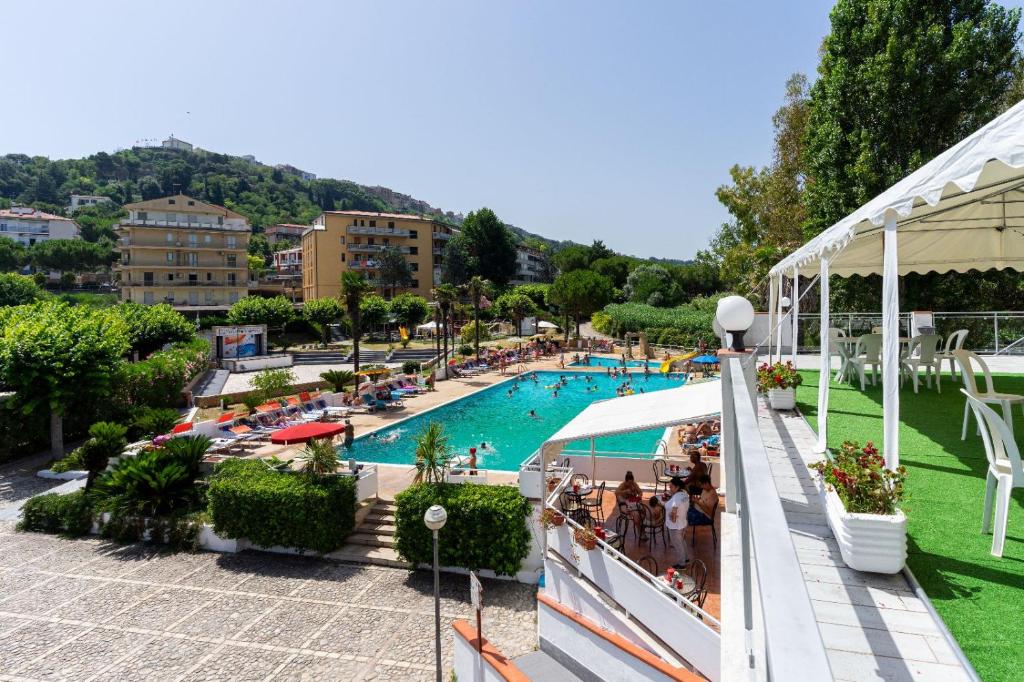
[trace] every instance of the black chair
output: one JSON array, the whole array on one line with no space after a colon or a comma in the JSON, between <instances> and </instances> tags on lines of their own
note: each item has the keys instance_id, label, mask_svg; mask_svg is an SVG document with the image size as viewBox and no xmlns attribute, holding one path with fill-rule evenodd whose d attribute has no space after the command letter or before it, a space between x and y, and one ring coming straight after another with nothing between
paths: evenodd
<instances>
[{"instance_id":1,"label":"black chair","mask_svg":"<svg viewBox=\"0 0 1024 682\"><path fill-rule=\"evenodd\" d=\"M582 525L585 523L589 515L581 503L580 496L567 490L563 490L559 497L560 506L565 516Z\"/></svg>"},{"instance_id":2,"label":"black chair","mask_svg":"<svg viewBox=\"0 0 1024 682\"><path fill-rule=\"evenodd\" d=\"M688 524L691 529L691 546L695 548L696 526L709 526L713 539L713 546L717 549L717 531L715 527L715 518L719 502L717 498L711 510L711 515L710 519L703 517L695 522Z\"/></svg>"},{"instance_id":3,"label":"black chair","mask_svg":"<svg viewBox=\"0 0 1024 682\"><path fill-rule=\"evenodd\" d=\"M654 492L656 494L658 493L659 485L664 487L664 491L667 492L668 486L672 479L672 477L666 474L666 462L663 460L655 460L652 464L655 479Z\"/></svg>"},{"instance_id":4,"label":"black chair","mask_svg":"<svg viewBox=\"0 0 1024 682\"><path fill-rule=\"evenodd\" d=\"M616 537L613 541L608 543L613 548L620 552L625 552L625 540L629 527L629 517L620 514L615 520L615 526L614 530Z\"/></svg>"},{"instance_id":5,"label":"black chair","mask_svg":"<svg viewBox=\"0 0 1024 682\"><path fill-rule=\"evenodd\" d=\"M641 536L647 535L649 544L649 549L653 550L656 545L656 538L660 535L663 546L667 548L667 531L665 525L665 520L663 516L660 523L655 524L653 521L653 513L647 509L641 503L641 508L644 509L642 520Z\"/></svg>"},{"instance_id":6,"label":"black chair","mask_svg":"<svg viewBox=\"0 0 1024 682\"><path fill-rule=\"evenodd\" d=\"M579 473L575 473L571 476L569 484L569 488L571 488L575 485L581 486L589 485L589 478L585 474Z\"/></svg>"},{"instance_id":7,"label":"black chair","mask_svg":"<svg viewBox=\"0 0 1024 682\"><path fill-rule=\"evenodd\" d=\"M705 563L698 559L693 559L687 569L687 573L690 575L694 582L694 588L684 595L689 601L694 602L705 589L707 574L707 568Z\"/></svg>"},{"instance_id":8,"label":"black chair","mask_svg":"<svg viewBox=\"0 0 1024 682\"><path fill-rule=\"evenodd\" d=\"M657 561L651 555L646 555L637 561L638 565L653 576L659 575L659 569Z\"/></svg>"},{"instance_id":9,"label":"black chair","mask_svg":"<svg viewBox=\"0 0 1024 682\"><path fill-rule=\"evenodd\" d=\"M636 505L636 508L626 512L630 515L633 522L634 536L639 545L640 538L644 535L644 530L647 526L649 515L647 507L641 502Z\"/></svg>"},{"instance_id":10,"label":"black chair","mask_svg":"<svg viewBox=\"0 0 1024 682\"><path fill-rule=\"evenodd\" d=\"M601 524L606 520L603 511L603 498L605 493L606 483L602 482L596 490L596 495L584 497L581 502L584 508L597 519Z\"/></svg>"}]
</instances>

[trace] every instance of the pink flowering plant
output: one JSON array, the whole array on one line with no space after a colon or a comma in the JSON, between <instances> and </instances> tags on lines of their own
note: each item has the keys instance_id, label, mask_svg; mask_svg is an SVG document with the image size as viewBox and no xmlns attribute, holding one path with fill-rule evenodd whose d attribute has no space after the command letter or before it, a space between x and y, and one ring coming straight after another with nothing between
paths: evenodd
<instances>
[{"instance_id":1,"label":"pink flowering plant","mask_svg":"<svg viewBox=\"0 0 1024 682\"><path fill-rule=\"evenodd\" d=\"M778 362L772 365L764 363L758 367L757 373L758 391L764 393L772 389L783 389L794 388L802 384L802 379L791 361L784 362Z\"/></svg>"},{"instance_id":2,"label":"pink flowering plant","mask_svg":"<svg viewBox=\"0 0 1024 682\"><path fill-rule=\"evenodd\" d=\"M846 441L829 459L814 463L808 466L821 475L829 490L835 490L848 512L888 515L895 514L904 496L905 467L899 466L895 471L885 468L885 461L870 440L862 449L857 442Z\"/></svg>"}]
</instances>

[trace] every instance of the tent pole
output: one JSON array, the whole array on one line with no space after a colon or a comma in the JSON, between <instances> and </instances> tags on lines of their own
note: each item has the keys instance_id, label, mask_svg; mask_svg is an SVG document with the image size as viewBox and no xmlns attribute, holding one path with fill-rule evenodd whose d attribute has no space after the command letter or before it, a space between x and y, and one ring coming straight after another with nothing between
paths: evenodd
<instances>
[{"instance_id":1,"label":"tent pole","mask_svg":"<svg viewBox=\"0 0 1024 682\"><path fill-rule=\"evenodd\" d=\"M769 319L767 345L768 363L772 364L774 356L773 331L776 323L777 287L776 289L777 276L770 275L768 311Z\"/></svg>"},{"instance_id":2,"label":"tent pole","mask_svg":"<svg viewBox=\"0 0 1024 682\"><path fill-rule=\"evenodd\" d=\"M883 330L882 364L883 386L883 453L888 467L895 470L899 465L899 365L900 359L899 336L899 303L898 284L899 278L898 263L897 214L891 209L885 212L883 252L882 326Z\"/></svg>"},{"instance_id":3,"label":"tent pole","mask_svg":"<svg viewBox=\"0 0 1024 682\"><path fill-rule=\"evenodd\" d=\"M591 479L592 483L596 483L596 460L595 439L591 437L590 442L590 447L592 462L592 466Z\"/></svg>"},{"instance_id":4,"label":"tent pole","mask_svg":"<svg viewBox=\"0 0 1024 682\"><path fill-rule=\"evenodd\" d=\"M793 365L796 366L798 349L798 327L799 305L800 296L799 291L799 270L797 266L794 266L793 271L792 294L792 300L790 308L790 313L792 317L792 327L791 352Z\"/></svg>"},{"instance_id":5,"label":"tent pole","mask_svg":"<svg viewBox=\"0 0 1024 682\"><path fill-rule=\"evenodd\" d=\"M818 440L815 448L815 452L824 452L827 447L827 421L828 401L831 375L829 341L828 330L830 326L829 315L829 266L828 257L823 254L820 258L820 275L819 279L820 303L820 365L817 422Z\"/></svg>"},{"instance_id":6,"label":"tent pole","mask_svg":"<svg viewBox=\"0 0 1024 682\"><path fill-rule=\"evenodd\" d=\"M776 345L780 362L782 358L782 330L784 318L782 304L782 299L784 295L785 277L784 273L779 273L778 283L777 306L777 327L776 331L777 335Z\"/></svg>"}]
</instances>

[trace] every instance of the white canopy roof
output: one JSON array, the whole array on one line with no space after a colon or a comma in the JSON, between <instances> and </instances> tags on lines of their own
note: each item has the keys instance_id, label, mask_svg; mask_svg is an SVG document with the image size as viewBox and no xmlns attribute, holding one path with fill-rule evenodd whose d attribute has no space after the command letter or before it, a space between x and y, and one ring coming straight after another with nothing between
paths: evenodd
<instances>
[{"instance_id":1,"label":"white canopy roof","mask_svg":"<svg viewBox=\"0 0 1024 682\"><path fill-rule=\"evenodd\" d=\"M558 325L548 321L541 320L537 324L538 329L559 329Z\"/></svg>"},{"instance_id":2,"label":"white canopy roof","mask_svg":"<svg viewBox=\"0 0 1024 682\"><path fill-rule=\"evenodd\" d=\"M428 329L432 330L437 328L437 323L432 321L417 326L416 329Z\"/></svg>"},{"instance_id":3,"label":"white canopy roof","mask_svg":"<svg viewBox=\"0 0 1024 682\"><path fill-rule=\"evenodd\" d=\"M893 210L897 215L899 274L1012 268L1024 269L1024 105L1022 101L802 246L772 268L773 276L798 266L803 270L816 267L821 255L828 255L830 272L841 276L881 274L883 229L886 211Z\"/></svg>"},{"instance_id":4,"label":"white canopy roof","mask_svg":"<svg viewBox=\"0 0 1024 682\"><path fill-rule=\"evenodd\" d=\"M552 436L542 445L541 456L559 452L565 444L574 441L671 426L711 418L721 413L722 389L720 381L710 381L650 393L638 394L594 402Z\"/></svg>"}]
</instances>

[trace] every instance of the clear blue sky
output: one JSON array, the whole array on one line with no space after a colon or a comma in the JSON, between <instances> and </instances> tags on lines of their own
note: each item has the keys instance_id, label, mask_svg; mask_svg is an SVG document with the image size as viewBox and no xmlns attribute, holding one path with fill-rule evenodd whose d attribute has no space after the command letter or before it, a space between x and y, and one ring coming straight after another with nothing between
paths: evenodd
<instances>
[{"instance_id":1,"label":"clear blue sky","mask_svg":"<svg viewBox=\"0 0 1024 682\"><path fill-rule=\"evenodd\" d=\"M586 242L598 237L617 250L637 255L686 258L702 247L725 216L713 193L733 163L764 164L771 155L771 114L781 102L784 80L796 70L813 76L831 2L810 0L766 3L515 1L226 2L182 2L6 3L2 77L8 98L0 116L0 151L68 158L131 146L137 140L175 135L205 148L239 155L251 153L264 163L290 163L320 175L388 186L449 210L464 211L488 205L504 220L553 238Z\"/></svg>"}]
</instances>

